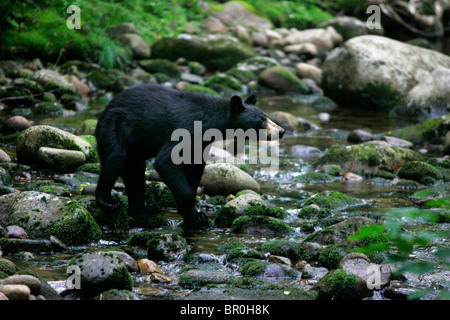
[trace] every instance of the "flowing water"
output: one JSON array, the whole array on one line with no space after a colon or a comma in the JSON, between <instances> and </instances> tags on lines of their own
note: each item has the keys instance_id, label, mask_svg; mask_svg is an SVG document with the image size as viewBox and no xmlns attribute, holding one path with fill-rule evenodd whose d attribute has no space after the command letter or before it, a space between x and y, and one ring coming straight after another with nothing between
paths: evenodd
<instances>
[{"instance_id":1,"label":"flowing water","mask_svg":"<svg viewBox=\"0 0 450 320\"><path fill-rule=\"evenodd\" d=\"M393 186L379 186L370 184L368 178L361 181L347 181L340 179L332 183L302 184L294 181L294 177L313 170L311 164L315 157L299 156L293 153L293 147L301 145L315 147L323 151L332 145L347 144L346 138L352 130L364 128L376 134L390 131L404 125L390 118L387 112L366 110L360 107L339 109L329 112L330 120L322 123L318 117L321 112L309 106L310 97L284 96L261 96L257 105L267 113L275 111L286 111L315 123L319 126L315 129L286 135L280 142L280 167L276 173L267 174L257 166L249 166L260 185L263 193L270 202L287 210L291 215L285 220L298 231L292 238L301 240L307 235L300 230L299 226L303 221L297 217L301 201L315 193L326 190L340 191L362 200L363 204L350 210L361 212L370 212L385 211L392 208L401 208L413 205L414 200L409 198L413 191L400 189ZM48 281L59 291L64 291L67 266L75 254L103 248L121 248L128 252L137 260L147 257L144 249L130 248L126 242L128 235L104 234L101 239L86 246L72 247L72 252L47 255L36 254L30 259L21 259L10 257L19 268L36 272ZM213 229L207 231L183 234L195 252L207 254L221 264L225 257L216 249L226 242L236 240L256 248L269 239L261 237L252 237L233 234L229 229ZM133 275L134 289L143 299L164 298L186 298L189 294L177 285L178 272L185 264L181 263L161 263L160 266L176 280L170 284L157 284L149 282L144 275ZM84 110L75 114L68 114L64 117L36 117L32 120L37 124L50 124L72 132L83 120L97 117L106 104L110 97L91 100L88 107ZM168 209L164 214L170 219L171 225L165 228L167 232L179 232L180 217ZM433 246L424 250L415 252L416 258L425 260L432 258L429 251L436 250ZM425 157L438 155L436 149L429 149ZM448 228L447 224L440 224L439 228ZM15 187L21 189L25 186L18 183ZM446 243L449 239L441 239L437 242ZM212 218L216 213L206 211Z\"/></svg>"}]
</instances>

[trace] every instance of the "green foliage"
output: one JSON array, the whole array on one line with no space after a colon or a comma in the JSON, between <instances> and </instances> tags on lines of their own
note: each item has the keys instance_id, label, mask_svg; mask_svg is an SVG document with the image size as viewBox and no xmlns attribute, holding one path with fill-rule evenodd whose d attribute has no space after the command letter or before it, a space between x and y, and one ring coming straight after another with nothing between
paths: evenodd
<instances>
[{"instance_id":1,"label":"green foliage","mask_svg":"<svg viewBox=\"0 0 450 320\"><path fill-rule=\"evenodd\" d=\"M259 15L262 15L266 17L277 27L284 27L289 28L293 27L298 28L304 28L312 26L314 23L328 20L332 18L331 14L322 9L317 5L319 1L314 0L274 1L248 0L246 2L258 9Z\"/></svg>"}]
</instances>

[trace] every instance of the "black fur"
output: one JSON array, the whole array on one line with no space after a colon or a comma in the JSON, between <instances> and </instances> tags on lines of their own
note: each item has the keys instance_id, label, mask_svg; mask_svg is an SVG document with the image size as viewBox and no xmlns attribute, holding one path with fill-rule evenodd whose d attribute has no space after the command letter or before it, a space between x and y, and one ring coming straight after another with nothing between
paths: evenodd
<instances>
[{"instance_id":1,"label":"black fur","mask_svg":"<svg viewBox=\"0 0 450 320\"><path fill-rule=\"evenodd\" d=\"M267 115L255 106L257 94L253 94L243 103L239 97L235 96L231 100L192 93L187 93L152 84L146 84L130 88L117 95L109 104L99 118L95 134L101 163L101 171L96 193L96 201L101 207L112 210L117 209L118 203L111 197L111 191L117 179L122 175L128 196L130 216L156 211L155 208L145 207L145 161L150 158L155 158L154 167L175 197L179 213L184 217L184 226L188 227L201 228L207 225L207 216L203 213L197 212L194 205L196 193L206 163L175 165L171 160L171 149L179 142L170 140L174 129L185 128L193 134L194 121L202 121L203 131L212 128L220 129L225 137L225 129L264 129Z\"/></svg>"}]
</instances>

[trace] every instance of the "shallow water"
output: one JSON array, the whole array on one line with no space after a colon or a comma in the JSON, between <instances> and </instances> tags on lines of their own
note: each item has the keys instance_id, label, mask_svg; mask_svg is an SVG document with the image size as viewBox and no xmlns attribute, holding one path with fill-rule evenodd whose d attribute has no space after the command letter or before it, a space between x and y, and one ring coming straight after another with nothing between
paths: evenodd
<instances>
[{"instance_id":1,"label":"shallow water","mask_svg":"<svg viewBox=\"0 0 450 320\"><path fill-rule=\"evenodd\" d=\"M306 235L297 228L303 222L296 215L299 211L301 201L315 193L326 190L340 191L362 200L363 204L348 209L343 215L359 212L381 212L392 208L407 207L414 204L414 200L408 197L415 191L401 189L391 186L379 186L370 184L368 180L356 181L338 180L332 183L302 184L294 181L294 177L313 170L311 164L315 157L296 157L291 154L291 146L302 145L315 147L323 151L330 146L338 144L347 144L346 137L354 129L364 128L375 134L390 131L406 124L390 119L387 112L366 110L362 108L340 109L330 112L330 121L321 123L318 116L321 112L310 107L311 96L261 96L257 105L267 113L275 111L286 111L315 123L321 128L305 132L286 135L280 142L280 166L278 172L267 174L257 166L249 165L261 187L262 192L266 195L270 202L287 210L291 215L285 220L298 231L292 238L302 240ZM45 255L36 254L31 260L22 260L14 257L10 257L21 269L30 270L41 275L58 291L65 290L66 271L67 265L74 255L85 251L111 247L124 249L137 260L146 257L146 251L128 247L125 241L129 235L104 234L100 240L86 246L72 247L72 253ZM209 298L208 292L193 293L177 286L178 272L184 263L161 263L160 267L176 280L170 284L155 284L147 281L144 275L132 275L135 284L134 291L144 299L160 298L165 299ZM219 263L223 261L223 255L216 248L229 241L239 241L255 248L259 248L261 244L270 239L237 235L226 229L211 229L207 231L183 234L195 252L213 254ZM48 124L73 132L83 120L96 117L106 104L110 97L90 101L89 107L78 113L60 117L36 117L32 120L37 124ZM170 211L165 211L165 215L170 219L172 225L164 229L168 232L182 232L178 225L181 221L179 216ZM425 260L433 256L426 252L433 248L415 252L415 256ZM220 298L222 294L218 288L211 296ZM428 156L436 155L436 150L429 150ZM17 183L15 187L22 189L24 183ZM448 228L448 224L440 224L439 228ZM206 211L209 216L214 218L214 212ZM252 298L261 297L255 293ZM449 239L441 239L441 244Z\"/></svg>"}]
</instances>

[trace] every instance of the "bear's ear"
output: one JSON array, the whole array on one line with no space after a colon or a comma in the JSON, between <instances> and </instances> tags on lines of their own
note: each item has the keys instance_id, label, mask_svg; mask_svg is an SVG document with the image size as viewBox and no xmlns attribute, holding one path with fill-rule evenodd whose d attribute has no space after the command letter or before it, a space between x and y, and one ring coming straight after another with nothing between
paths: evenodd
<instances>
[{"instance_id":1,"label":"bear's ear","mask_svg":"<svg viewBox=\"0 0 450 320\"><path fill-rule=\"evenodd\" d=\"M245 104L254 105L256 104L257 100L257 92L255 91L245 100Z\"/></svg>"},{"instance_id":2,"label":"bear's ear","mask_svg":"<svg viewBox=\"0 0 450 320\"><path fill-rule=\"evenodd\" d=\"M237 112L235 113L241 112L245 110L245 107L243 106L241 98L237 96L233 96L230 101L230 107L232 112Z\"/></svg>"}]
</instances>

